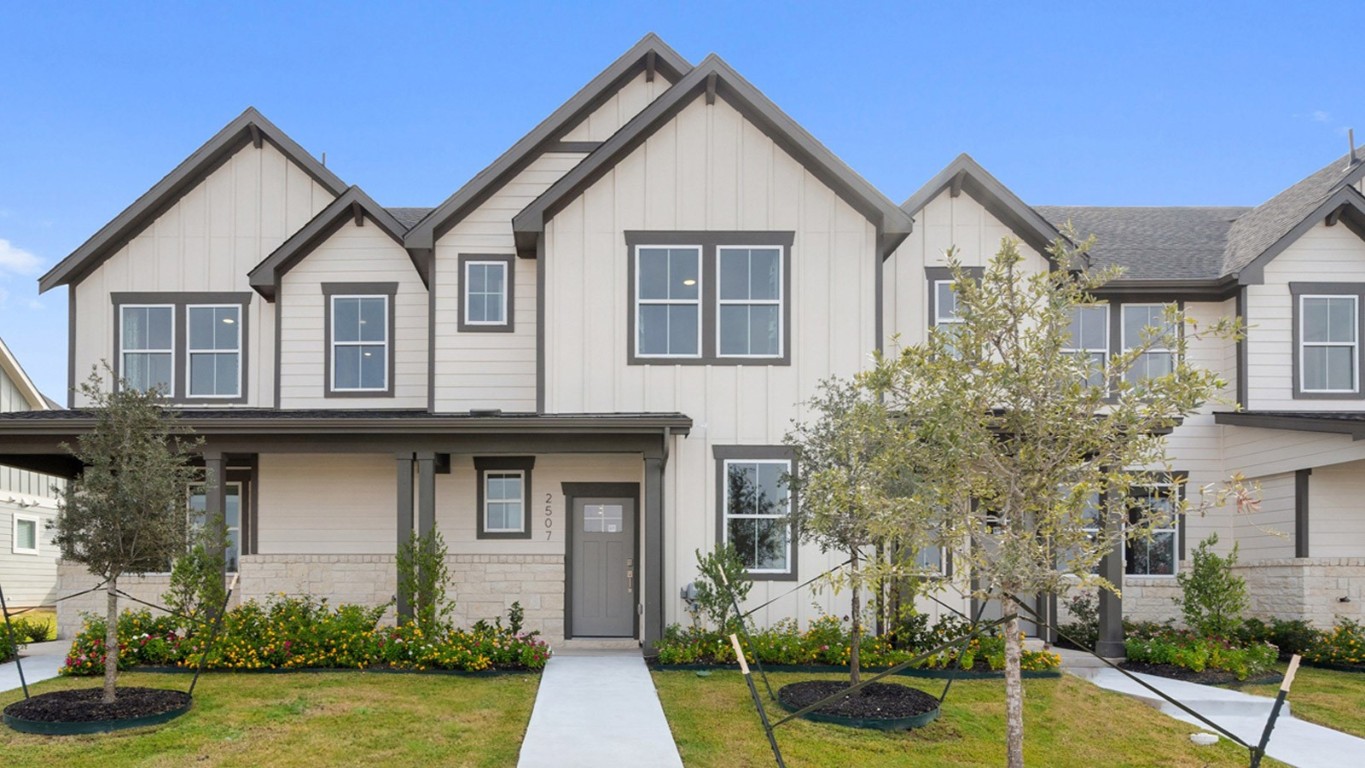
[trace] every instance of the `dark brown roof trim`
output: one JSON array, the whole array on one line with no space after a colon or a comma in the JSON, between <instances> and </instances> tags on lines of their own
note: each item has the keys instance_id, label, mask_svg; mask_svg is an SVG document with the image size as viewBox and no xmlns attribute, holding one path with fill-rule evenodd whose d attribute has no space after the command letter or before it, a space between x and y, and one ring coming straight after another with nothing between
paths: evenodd
<instances>
[{"instance_id":1,"label":"dark brown roof trim","mask_svg":"<svg viewBox=\"0 0 1365 768\"><path fill-rule=\"evenodd\" d=\"M914 215L946 189L955 198L964 190L993 215L1004 223L1030 247L1046 256L1048 247L1061 235L1057 229L991 174L968 154L962 153L900 206L906 213Z\"/></svg>"},{"instance_id":2,"label":"dark brown roof trim","mask_svg":"<svg viewBox=\"0 0 1365 768\"><path fill-rule=\"evenodd\" d=\"M249 144L259 147L261 139L268 141L321 185L338 196L346 190L346 184L254 108L249 107L98 232L39 279L40 293L61 285L77 283L237 152Z\"/></svg>"},{"instance_id":3,"label":"dark brown roof trim","mask_svg":"<svg viewBox=\"0 0 1365 768\"><path fill-rule=\"evenodd\" d=\"M710 55L512 219L518 250L525 256L532 256L546 222L696 98L710 92L729 103L844 200L877 225L883 257L912 230L912 218L850 168L719 57Z\"/></svg>"},{"instance_id":4,"label":"dark brown roof trim","mask_svg":"<svg viewBox=\"0 0 1365 768\"><path fill-rule=\"evenodd\" d=\"M456 225L465 216L546 151L565 151L559 144L563 135L589 115L641 72L661 74L671 82L676 82L691 69L691 64L653 33L649 33L515 144L414 226L405 237L407 248L432 249L436 240Z\"/></svg>"},{"instance_id":5,"label":"dark brown roof trim","mask_svg":"<svg viewBox=\"0 0 1365 768\"><path fill-rule=\"evenodd\" d=\"M249 272L250 285L268 301L275 301L282 276L299 263L343 226L351 222L358 226L363 226L365 219L369 219L401 247L406 229L388 210L379 205L358 187L353 185ZM409 257L424 283L429 287L429 252L417 253L409 251Z\"/></svg>"},{"instance_id":6,"label":"dark brown roof trim","mask_svg":"<svg viewBox=\"0 0 1365 768\"><path fill-rule=\"evenodd\" d=\"M1215 279L1174 279L1168 280L1152 279L1115 280L1092 292L1097 298L1139 299L1165 301L1222 301L1235 297L1239 287L1235 278L1219 278Z\"/></svg>"},{"instance_id":7,"label":"dark brown roof trim","mask_svg":"<svg viewBox=\"0 0 1365 768\"><path fill-rule=\"evenodd\" d=\"M1264 282L1264 266L1281 253L1321 221L1331 226L1340 221L1346 223L1353 232L1365 239L1365 197L1348 183L1329 196L1301 221L1234 275L1241 284L1259 284Z\"/></svg>"},{"instance_id":8,"label":"dark brown roof trim","mask_svg":"<svg viewBox=\"0 0 1365 768\"><path fill-rule=\"evenodd\" d=\"M1353 440L1365 439L1365 412L1215 412L1216 424L1283 430L1344 434L1351 435Z\"/></svg>"}]
</instances>

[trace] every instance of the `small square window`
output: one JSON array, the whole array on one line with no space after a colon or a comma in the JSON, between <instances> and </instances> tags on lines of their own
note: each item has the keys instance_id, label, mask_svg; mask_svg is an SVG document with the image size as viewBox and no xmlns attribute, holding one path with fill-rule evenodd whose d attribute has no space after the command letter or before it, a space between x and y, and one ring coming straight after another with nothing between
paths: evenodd
<instances>
[{"instance_id":1,"label":"small square window","mask_svg":"<svg viewBox=\"0 0 1365 768\"><path fill-rule=\"evenodd\" d=\"M511 332L514 325L514 272L515 258L510 255L480 255L460 254L459 259L460 286L458 313L458 331L463 332Z\"/></svg>"},{"instance_id":2,"label":"small square window","mask_svg":"<svg viewBox=\"0 0 1365 768\"><path fill-rule=\"evenodd\" d=\"M12 551L16 554L28 554L35 555L39 554L39 530L40 520L36 517L14 514L14 521Z\"/></svg>"},{"instance_id":3,"label":"small square window","mask_svg":"<svg viewBox=\"0 0 1365 768\"><path fill-rule=\"evenodd\" d=\"M531 538L529 507L530 500L531 471L534 464L534 457L479 457L474 460L478 478L477 507L477 538Z\"/></svg>"}]
</instances>

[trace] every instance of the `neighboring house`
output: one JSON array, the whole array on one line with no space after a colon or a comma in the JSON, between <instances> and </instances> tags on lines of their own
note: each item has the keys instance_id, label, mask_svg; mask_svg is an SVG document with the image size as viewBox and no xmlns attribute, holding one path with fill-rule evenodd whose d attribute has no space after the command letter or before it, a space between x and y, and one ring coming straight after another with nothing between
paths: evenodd
<instances>
[{"instance_id":1,"label":"neighboring house","mask_svg":"<svg viewBox=\"0 0 1365 768\"><path fill-rule=\"evenodd\" d=\"M59 478L6 465L0 461L0 585L10 610L53 605L57 595L57 570L58 552L48 526L56 515L58 494L53 488L62 482ZM0 413L46 411L57 408L35 386L5 343L0 338Z\"/></svg>"},{"instance_id":2,"label":"neighboring house","mask_svg":"<svg viewBox=\"0 0 1365 768\"><path fill-rule=\"evenodd\" d=\"M194 500L228 515L242 598L308 591L337 600L384 603L395 593L395 548L415 531L440 530L447 541L460 621L494 617L519 600L531 627L551 638L609 637L648 643L687 615L679 591L696 577L695 551L735 541L755 578L752 603L778 598L757 620L846 613L847 597L791 590L841 559L795 543L783 517L791 501L779 482L792 456L781 440L820 380L864 369L873 350L923 340L930 324L953 320L941 253L956 245L969 265L983 264L1005 235L1021 238L1035 268L1066 219L1100 236L1095 260L1131 269L1082 323L1081 349L1107 355L1174 301L1199 320L1242 312L1253 326L1247 341L1190 350L1234 381L1250 412L1215 405L1172 435L1178 477L1154 479L1152 493L1190 492L1239 468L1267 490L1257 519L1220 512L1184 523L1127 557L1125 600L1134 616L1171 616L1175 572L1193 542L1215 530L1241 542L1261 611L1325 620L1364 601L1365 561L1315 559L1365 557L1365 518L1348 502L1357 427L1359 298L1356 284L1305 287L1287 273L1326 283L1365 269L1365 244L1358 235L1358 164L1334 166L1258 209L1032 209L964 155L901 207L887 200L714 54L694 66L650 34L437 208L386 208L342 181L253 109L243 114L40 280L42 289L69 287L72 382L106 359L136 386L162 385L205 441L204 458L218 491ZM93 423L76 400L69 412L0 416L0 460L77 472L56 447ZM93 585L76 567L62 566L64 594ZM1299 311L1326 340L1291 338ZM1350 605L1322 592L1329 583L1356 596ZM164 577L132 586L155 596ZM78 602L61 609L68 631ZM1349 340L1335 320L1350 315Z\"/></svg>"}]
</instances>

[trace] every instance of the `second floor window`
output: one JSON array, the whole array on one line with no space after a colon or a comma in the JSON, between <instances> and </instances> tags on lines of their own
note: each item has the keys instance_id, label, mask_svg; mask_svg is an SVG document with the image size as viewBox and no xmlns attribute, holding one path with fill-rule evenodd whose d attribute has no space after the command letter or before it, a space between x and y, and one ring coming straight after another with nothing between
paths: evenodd
<instances>
[{"instance_id":1,"label":"second floor window","mask_svg":"<svg viewBox=\"0 0 1365 768\"><path fill-rule=\"evenodd\" d=\"M389 387L389 308L390 296L332 295L331 299L331 389L340 392L385 392Z\"/></svg>"},{"instance_id":2,"label":"second floor window","mask_svg":"<svg viewBox=\"0 0 1365 768\"><path fill-rule=\"evenodd\" d=\"M512 332L514 328L514 272L515 258L510 255L488 254L460 254L458 260L461 284L458 302L458 331L463 332Z\"/></svg>"},{"instance_id":3,"label":"second floor window","mask_svg":"<svg viewBox=\"0 0 1365 768\"><path fill-rule=\"evenodd\" d=\"M241 307L234 305L218 306L187 306L188 329L187 350L189 371L188 380L188 393L190 397L219 398L235 398L241 394Z\"/></svg>"},{"instance_id":4,"label":"second floor window","mask_svg":"<svg viewBox=\"0 0 1365 768\"><path fill-rule=\"evenodd\" d=\"M1167 320L1167 304L1126 304L1121 306L1121 332L1123 349L1127 351L1142 345L1150 333L1154 341L1147 351L1141 354L1124 375L1126 380L1135 385L1146 379L1164 376L1173 372L1175 355L1173 348L1173 342L1180 329Z\"/></svg>"},{"instance_id":5,"label":"second floor window","mask_svg":"<svg viewBox=\"0 0 1365 768\"><path fill-rule=\"evenodd\" d=\"M701 322L700 247L684 247L639 247L636 252L636 355L643 357L700 357Z\"/></svg>"},{"instance_id":6,"label":"second floor window","mask_svg":"<svg viewBox=\"0 0 1365 768\"><path fill-rule=\"evenodd\" d=\"M121 344L120 357L120 374L132 388L146 391L157 387L165 396L174 396L174 378L175 314L173 305L125 305L120 307Z\"/></svg>"},{"instance_id":7,"label":"second floor window","mask_svg":"<svg viewBox=\"0 0 1365 768\"><path fill-rule=\"evenodd\" d=\"M1300 391L1310 393L1355 393L1358 389L1357 375L1359 350L1358 327L1359 298L1355 295L1301 295L1299 310L1300 349L1299 358Z\"/></svg>"},{"instance_id":8,"label":"second floor window","mask_svg":"<svg viewBox=\"0 0 1365 768\"><path fill-rule=\"evenodd\" d=\"M718 347L720 356L773 357L782 355L782 264L781 249L776 247L756 248L722 247L717 249L719 302Z\"/></svg>"},{"instance_id":9,"label":"second floor window","mask_svg":"<svg viewBox=\"0 0 1365 768\"><path fill-rule=\"evenodd\" d=\"M1109 332L1109 308L1105 305L1073 307L1068 330L1069 340L1063 350L1067 354L1083 359L1087 366L1084 382L1087 386L1098 387L1105 387L1105 372L1108 360Z\"/></svg>"}]
</instances>

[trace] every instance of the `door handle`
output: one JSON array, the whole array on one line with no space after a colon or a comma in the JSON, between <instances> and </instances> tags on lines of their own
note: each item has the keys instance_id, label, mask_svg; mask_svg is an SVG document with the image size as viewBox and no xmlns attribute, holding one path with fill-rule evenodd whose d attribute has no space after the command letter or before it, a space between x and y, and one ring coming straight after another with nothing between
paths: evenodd
<instances>
[{"instance_id":1,"label":"door handle","mask_svg":"<svg viewBox=\"0 0 1365 768\"><path fill-rule=\"evenodd\" d=\"M634 575L633 568L628 568L626 573L627 579L627 588L628 594L633 592L633 579Z\"/></svg>"}]
</instances>

